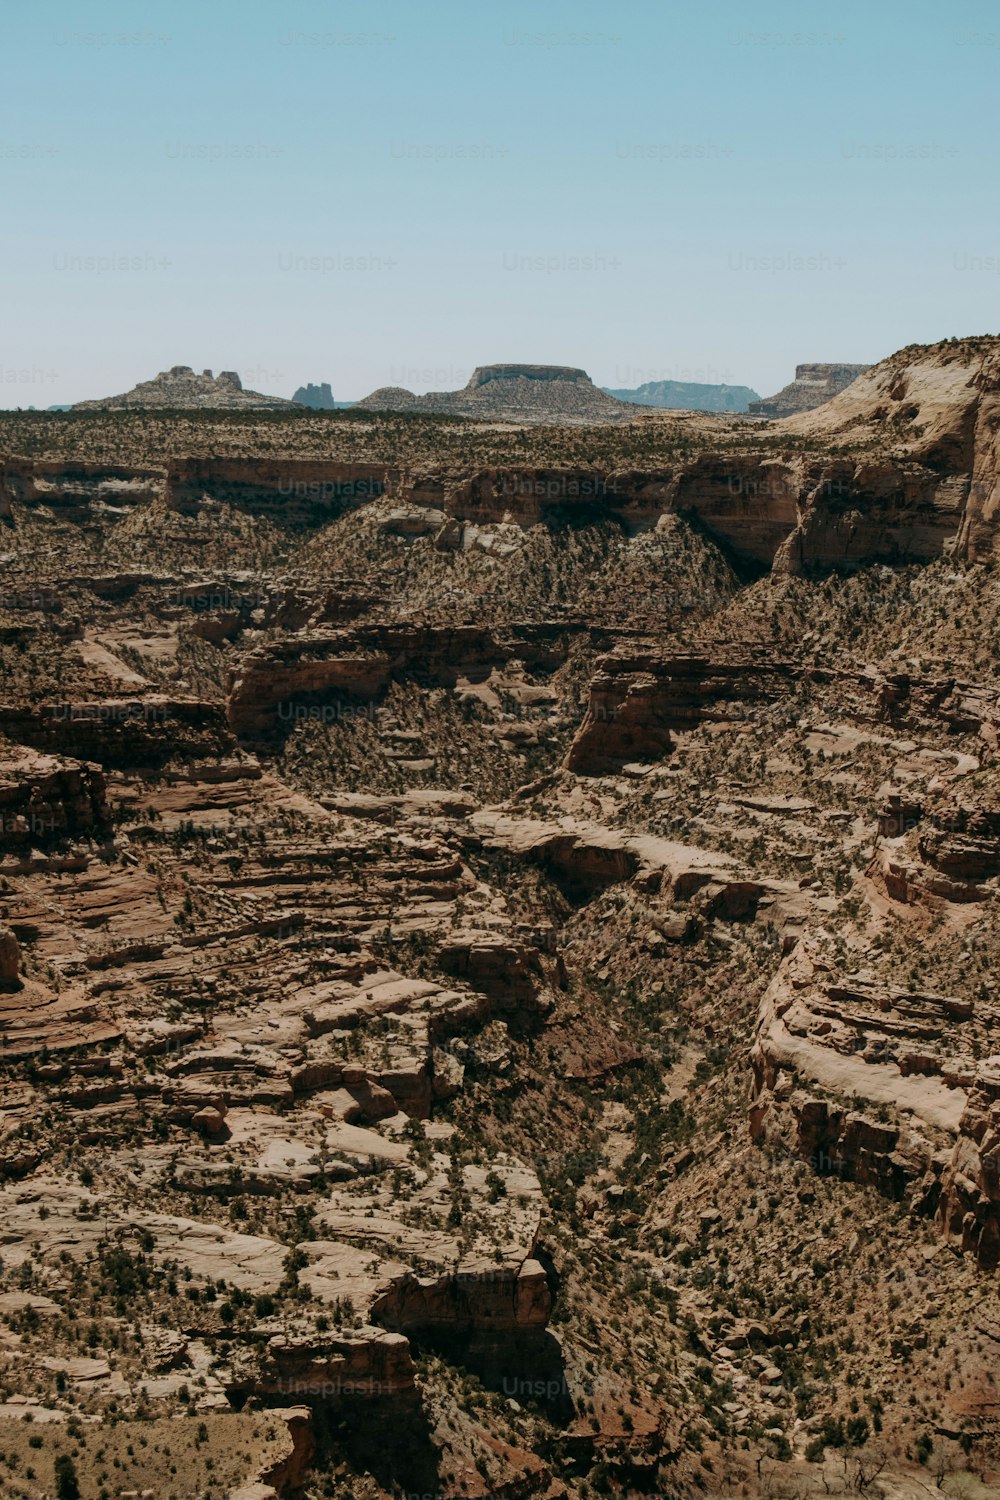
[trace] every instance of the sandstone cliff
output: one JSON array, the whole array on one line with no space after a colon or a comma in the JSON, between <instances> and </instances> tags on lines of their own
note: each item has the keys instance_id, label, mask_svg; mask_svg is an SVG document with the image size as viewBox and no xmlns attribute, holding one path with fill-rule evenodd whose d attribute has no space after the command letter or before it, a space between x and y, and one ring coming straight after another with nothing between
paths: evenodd
<instances>
[{"instance_id":1,"label":"sandstone cliff","mask_svg":"<svg viewBox=\"0 0 1000 1500\"><path fill-rule=\"evenodd\" d=\"M439 467L346 459L177 457L164 467L7 457L0 478L0 506L10 522L18 505L56 507L69 518L92 513L95 505L135 506L160 500L170 508L193 513L209 498L291 526L310 525L385 496L417 509L398 523L414 533L439 532L441 548L462 548L464 534L444 522L533 524L598 509L636 529L671 514L692 515L742 563L792 575L855 570L877 562L902 565L951 554L971 562L994 555L999 467L996 430L1000 361L996 340L982 339L901 351L861 375L825 405L777 423L775 439L727 446L725 428L718 432L718 446L668 463L654 457L633 465ZM581 371L515 366L478 370L462 400L529 402L517 419L561 420L552 405L569 393L582 419L595 420L590 385ZM436 397L420 397L406 409L437 410ZM486 406L468 412L490 418Z\"/></svg>"},{"instance_id":2,"label":"sandstone cliff","mask_svg":"<svg viewBox=\"0 0 1000 1500\"><path fill-rule=\"evenodd\" d=\"M778 418L786 417L823 405L848 386L870 366L860 364L826 364L809 363L796 366L794 381L769 398L751 400L747 408L751 416Z\"/></svg>"}]
</instances>

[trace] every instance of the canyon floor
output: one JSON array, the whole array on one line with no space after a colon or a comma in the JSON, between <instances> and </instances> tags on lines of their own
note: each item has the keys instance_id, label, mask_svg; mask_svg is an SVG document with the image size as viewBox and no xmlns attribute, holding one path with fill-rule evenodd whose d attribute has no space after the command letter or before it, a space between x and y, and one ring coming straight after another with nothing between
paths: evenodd
<instances>
[{"instance_id":1,"label":"canyon floor","mask_svg":"<svg viewBox=\"0 0 1000 1500\"><path fill-rule=\"evenodd\" d=\"M1000 1015L991 974L1000 945L1000 581L1000 339L901 350L825 406L782 422L652 411L610 427L564 429L353 411L0 413L0 1496L125 1497L185 1500L810 1496L1000 1495Z\"/></svg>"}]
</instances>

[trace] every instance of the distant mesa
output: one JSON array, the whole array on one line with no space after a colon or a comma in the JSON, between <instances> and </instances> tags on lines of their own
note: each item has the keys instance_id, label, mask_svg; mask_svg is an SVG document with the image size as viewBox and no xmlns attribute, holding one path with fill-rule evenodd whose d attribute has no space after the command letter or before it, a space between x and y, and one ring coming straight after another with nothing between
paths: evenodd
<instances>
[{"instance_id":1,"label":"distant mesa","mask_svg":"<svg viewBox=\"0 0 1000 1500\"><path fill-rule=\"evenodd\" d=\"M291 408L293 403L285 399L244 389L236 371L223 371L215 378L209 368L197 376L190 366L176 365L148 381L137 384L132 390L121 395L77 403L72 410L153 409L199 408L204 409Z\"/></svg>"},{"instance_id":2,"label":"distant mesa","mask_svg":"<svg viewBox=\"0 0 1000 1500\"><path fill-rule=\"evenodd\" d=\"M585 371L574 367L526 364L496 364L477 367L463 390L452 392L432 392L421 396L400 387L382 387L356 404L362 409L440 414L520 424L545 424L578 425L627 421L634 418L635 410L595 386Z\"/></svg>"},{"instance_id":3,"label":"distant mesa","mask_svg":"<svg viewBox=\"0 0 1000 1500\"><path fill-rule=\"evenodd\" d=\"M809 410L824 404L852 384L856 378L872 367L864 364L832 364L810 363L796 366L794 381L769 398L752 401L749 406L749 414L753 416L781 418Z\"/></svg>"},{"instance_id":4,"label":"distant mesa","mask_svg":"<svg viewBox=\"0 0 1000 1500\"><path fill-rule=\"evenodd\" d=\"M745 414L752 403L760 400L758 393L752 388L741 385L713 384L667 380L646 382L635 389L620 389L602 388L608 394L626 403L666 409L689 410L717 413Z\"/></svg>"},{"instance_id":5,"label":"distant mesa","mask_svg":"<svg viewBox=\"0 0 1000 1500\"><path fill-rule=\"evenodd\" d=\"M292 399L294 403L318 410L335 410L338 404L334 400L331 387L328 381L320 384L309 383L300 387L296 390Z\"/></svg>"},{"instance_id":6,"label":"distant mesa","mask_svg":"<svg viewBox=\"0 0 1000 1500\"><path fill-rule=\"evenodd\" d=\"M475 368L466 389L480 388L496 381L513 380L530 380L548 382L567 382L589 386L593 384L586 372L578 368L553 365L495 364Z\"/></svg>"},{"instance_id":7,"label":"distant mesa","mask_svg":"<svg viewBox=\"0 0 1000 1500\"><path fill-rule=\"evenodd\" d=\"M309 408L321 412L355 405L366 410L444 415L515 424L588 425L636 420L638 407L783 418L819 407L840 393L871 366L811 363L797 365L794 381L772 397L761 399L751 387L666 380L647 382L634 389L597 388L583 368L534 364L491 364L477 367L462 390L418 394L398 386L381 387L357 403L335 401L329 382L302 384L291 400L245 389L236 371L195 373L189 365L176 365L120 395L80 402L68 410Z\"/></svg>"}]
</instances>

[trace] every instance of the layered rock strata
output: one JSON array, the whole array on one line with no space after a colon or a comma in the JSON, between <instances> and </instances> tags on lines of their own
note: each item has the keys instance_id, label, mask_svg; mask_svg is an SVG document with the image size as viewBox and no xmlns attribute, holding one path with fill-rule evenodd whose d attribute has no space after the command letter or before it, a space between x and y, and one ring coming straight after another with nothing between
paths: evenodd
<instances>
[{"instance_id":1,"label":"layered rock strata","mask_svg":"<svg viewBox=\"0 0 1000 1500\"><path fill-rule=\"evenodd\" d=\"M748 409L751 416L781 418L820 406L834 397L871 367L863 364L837 364L807 363L796 366L794 381L769 398L750 400Z\"/></svg>"}]
</instances>

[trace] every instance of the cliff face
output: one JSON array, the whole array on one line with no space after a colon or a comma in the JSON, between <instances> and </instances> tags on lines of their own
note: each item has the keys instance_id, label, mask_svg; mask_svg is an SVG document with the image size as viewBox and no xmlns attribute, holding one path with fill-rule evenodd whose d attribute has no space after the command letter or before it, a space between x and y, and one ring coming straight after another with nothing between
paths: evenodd
<instances>
[{"instance_id":1,"label":"cliff face","mask_svg":"<svg viewBox=\"0 0 1000 1500\"><path fill-rule=\"evenodd\" d=\"M877 445L902 462L920 466L917 525L937 511L941 524L953 534L955 555L970 562L996 556L996 522L1000 501L1000 338L963 339L902 350L862 374L852 385L820 409L788 419L781 428L815 441Z\"/></svg>"},{"instance_id":2,"label":"cliff face","mask_svg":"<svg viewBox=\"0 0 1000 1500\"><path fill-rule=\"evenodd\" d=\"M750 416L782 418L820 406L831 399L870 367L862 364L835 364L807 363L796 366L794 381L770 398L751 400L748 407Z\"/></svg>"},{"instance_id":3,"label":"cliff face","mask_svg":"<svg viewBox=\"0 0 1000 1500\"><path fill-rule=\"evenodd\" d=\"M52 701L29 707L0 704L0 736L18 744L57 754L69 753L116 766L159 766L178 753L194 757L225 754L235 746L219 704L151 695L131 698Z\"/></svg>"},{"instance_id":4,"label":"cliff face","mask_svg":"<svg viewBox=\"0 0 1000 1500\"><path fill-rule=\"evenodd\" d=\"M99 833L109 822L105 776L98 765L31 750L20 744L5 744L0 739L0 850L42 846L60 837Z\"/></svg>"},{"instance_id":5,"label":"cliff face","mask_svg":"<svg viewBox=\"0 0 1000 1500\"><path fill-rule=\"evenodd\" d=\"M206 496L290 525L319 524L325 519L381 496L396 476L379 464L287 459L232 458L224 459L182 458L171 464L164 474L162 497L169 508L190 513L197 511Z\"/></svg>"},{"instance_id":6,"label":"cliff face","mask_svg":"<svg viewBox=\"0 0 1000 1500\"><path fill-rule=\"evenodd\" d=\"M565 760L568 769L582 775L598 775L619 769L626 763L656 761L671 753L674 736L711 719L724 720L744 715L746 707L786 690L795 673L792 665L736 651L712 657L622 646L599 659L591 687L586 714Z\"/></svg>"},{"instance_id":7,"label":"cliff face","mask_svg":"<svg viewBox=\"0 0 1000 1500\"><path fill-rule=\"evenodd\" d=\"M821 407L787 417L778 430L817 437L851 438L858 443L880 438L897 452L932 466L935 459L951 458L955 469L971 467L973 437L980 403L995 387L1000 348L1000 337L991 336L905 347L863 372L846 388Z\"/></svg>"},{"instance_id":8,"label":"cliff face","mask_svg":"<svg viewBox=\"0 0 1000 1500\"><path fill-rule=\"evenodd\" d=\"M681 466L630 470L491 470L449 482L439 500L446 514L478 524L511 520L524 527L597 507L632 528L646 528L668 514L690 515L746 565L787 575L848 571L873 563L925 562L943 554L963 523L967 486L962 476L941 476L916 463L803 457L783 459L753 453L706 453Z\"/></svg>"},{"instance_id":9,"label":"cliff face","mask_svg":"<svg viewBox=\"0 0 1000 1500\"><path fill-rule=\"evenodd\" d=\"M301 720L327 722L371 715L390 681L417 672L425 682L454 684L460 675L481 676L511 660L527 661L534 669L551 670L566 657L565 627L556 624L498 634L477 626L447 628L376 626L321 635L292 637L257 648L242 656L229 682L226 711L230 726L237 735L264 735Z\"/></svg>"},{"instance_id":10,"label":"cliff face","mask_svg":"<svg viewBox=\"0 0 1000 1500\"><path fill-rule=\"evenodd\" d=\"M0 517L13 522L17 506L49 506L69 518L156 502L191 515L210 498L291 527L318 525L382 497L417 509L396 522L398 534L440 533L441 549L462 549L464 527L509 522L524 528L599 511L635 530L674 513L691 515L736 558L751 568L800 575L853 571L873 563L923 563L948 553L970 562L995 556L1000 505L1000 340L986 339L902 351L862 374L824 406L786 418L756 450L741 430L739 448L726 445L727 430L720 428L718 447L665 463L652 443L649 457L628 467L597 462L544 466L481 466L294 457L179 457L161 467L7 456L0 468ZM455 400L472 404L465 414L490 420L603 421L594 404L612 400L593 388L583 372L559 367L489 366L477 371L463 393L405 399L400 410L457 411ZM812 365L808 388L819 389Z\"/></svg>"},{"instance_id":11,"label":"cliff face","mask_svg":"<svg viewBox=\"0 0 1000 1500\"><path fill-rule=\"evenodd\" d=\"M95 505L133 506L152 503L162 496L165 472L153 466L99 463L101 462L3 456L0 460L0 515L12 518L11 505L50 506L70 519L85 515Z\"/></svg>"},{"instance_id":12,"label":"cliff face","mask_svg":"<svg viewBox=\"0 0 1000 1500\"><path fill-rule=\"evenodd\" d=\"M0 504L12 520L11 504L55 507L68 518L82 518L101 505L135 506L157 502L184 514L197 514L206 500L219 501L286 526L314 526L384 496L428 511L427 522L414 532L439 529L446 517L476 525L509 522L525 527L600 511L638 529L672 513L693 515L738 558L758 568L787 573L849 571L873 562L927 561L941 554L957 535L965 556L990 555L997 503L992 452L979 456L975 485L964 477L936 474L914 463L772 458L733 453L705 454L686 465L628 470L591 468L497 469L468 473L413 473L379 464L302 460L181 459L160 470L7 458L0 483Z\"/></svg>"},{"instance_id":13,"label":"cliff face","mask_svg":"<svg viewBox=\"0 0 1000 1500\"><path fill-rule=\"evenodd\" d=\"M967 457L971 441L972 456L971 479L956 547L956 554L972 562L994 559L1000 552L1000 418L1000 357L984 361L975 378L976 401L974 411L968 414L961 430L954 440Z\"/></svg>"},{"instance_id":14,"label":"cliff face","mask_svg":"<svg viewBox=\"0 0 1000 1500\"><path fill-rule=\"evenodd\" d=\"M978 1064L961 1045L975 1031L976 1008L970 1000L894 989L854 976L837 976L815 969L804 951L789 960L763 1002L753 1063L757 1097L749 1112L753 1137L793 1150L821 1173L868 1185L934 1219L942 1232L991 1271L1000 1263L1000 1074L995 1058Z\"/></svg>"},{"instance_id":15,"label":"cliff face","mask_svg":"<svg viewBox=\"0 0 1000 1500\"><path fill-rule=\"evenodd\" d=\"M835 461L812 468L797 496L795 525L775 550L773 566L775 573L799 576L833 571L850 572L877 561L893 565L929 562L951 550L962 523L969 488L963 476L939 476L919 465L882 462Z\"/></svg>"},{"instance_id":16,"label":"cliff face","mask_svg":"<svg viewBox=\"0 0 1000 1500\"><path fill-rule=\"evenodd\" d=\"M862 723L889 725L894 732L942 734L978 738L987 754L1000 744L1000 708L990 684L958 681L953 677L923 677L798 662L775 653L722 644L709 653L671 651L648 641L619 645L597 659L584 716L564 760L567 769L584 776L604 775L630 763L653 763L670 756L678 737L702 725L718 724L732 727L752 722L756 708L786 699L800 682L827 684ZM1000 872L1000 818L989 805L963 805L939 797L939 806L928 806L919 844L920 875L908 868L907 878L928 886L933 876L941 894L962 900L957 880L986 878ZM925 811L896 794L881 816L885 832L910 830ZM892 879L900 884L900 856L893 854Z\"/></svg>"},{"instance_id":17,"label":"cliff face","mask_svg":"<svg viewBox=\"0 0 1000 1500\"><path fill-rule=\"evenodd\" d=\"M752 1133L805 1157L817 1171L870 1185L935 1221L940 1231L992 1272L1000 1263L1000 1069L991 1048L994 1013L987 992L950 994L876 979L870 971L844 971L803 943L782 965L761 1001L752 1061L756 1096L750 1115ZM994 775L980 772L968 790L938 780L924 801L893 792L879 815L875 851L865 876L873 891L899 913L933 912L940 930L954 924L971 930L993 905L1000 866L1000 812ZM996 745L995 725L980 721L978 732L988 745ZM974 717L962 726L975 732Z\"/></svg>"},{"instance_id":18,"label":"cliff face","mask_svg":"<svg viewBox=\"0 0 1000 1500\"><path fill-rule=\"evenodd\" d=\"M518 1266L455 1273L439 1278L408 1276L393 1284L373 1305L372 1316L376 1324L425 1336L434 1329L461 1336L472 1332L495 1336L499 1347L510 1347L507 1340L545 1330L551 1309L551 1291L545 1271L538 1261L526 1259Z\"/></svg>"},{"instance_id":19,"label":"cliff face","mask_svg":"<svg viewBox=\"0 0 1000 1500\"><path fill-rule=\"evenodd\" d=\"M559 514L571 516L596 507L613 514L627 512L635 493L631 485L619 483L616 475L582 466L578 468L520 468L481 470L470 474L451 476L442 487L440 505L446 514L458 520L480 525L512 521L523 528L543 523ZM662 510L662 505L653 507L654 514Z\"/></svg>"}]
</instances>

